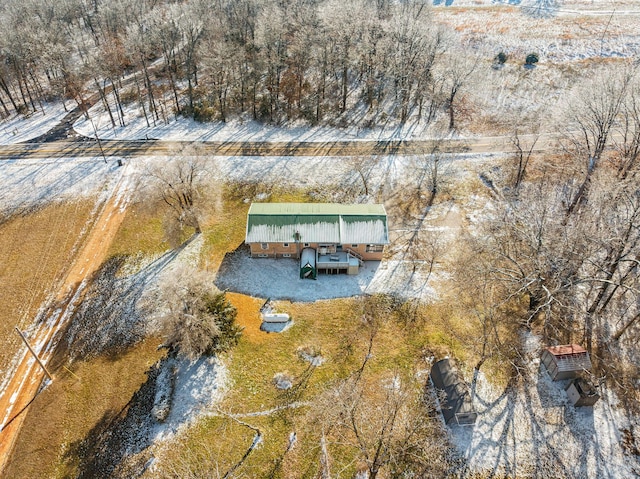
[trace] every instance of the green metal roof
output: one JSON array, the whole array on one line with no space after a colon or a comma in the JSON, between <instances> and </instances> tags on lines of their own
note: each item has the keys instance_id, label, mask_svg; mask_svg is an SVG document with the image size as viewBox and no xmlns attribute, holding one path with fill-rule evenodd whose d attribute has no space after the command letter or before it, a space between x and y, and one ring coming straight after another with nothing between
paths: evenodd
<instances>
[{"instance_id":1,"label":"green metal roof","mask_svg":"<svg viewBox=\"0 0 640 479\"><path fill-rule=\"evenodd\" d=\"M388 244L388 236L386 212L383 205L377 204L297 203L253 203L249 209L245 242L293 242L297 240L302 242L348 243Z\"/></svg>"},{"instance_id":2,"label":"green metal roof","mask_svg":"<svg viewBox=\"0 0 640 479\"><path fill-rule=\"evenodd\" d=\"M249 215L353 215L364 216L379 215L386 216L386 212L382 204L349 204L327 203L254 203L250 206Z\"/></svg>"}]
</instances>

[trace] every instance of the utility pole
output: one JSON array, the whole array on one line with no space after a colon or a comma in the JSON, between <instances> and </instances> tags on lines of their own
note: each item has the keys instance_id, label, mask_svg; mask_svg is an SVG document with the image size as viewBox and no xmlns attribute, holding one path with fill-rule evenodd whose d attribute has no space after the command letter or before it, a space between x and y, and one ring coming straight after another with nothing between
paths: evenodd
<instances>
[{"instance_id":1,"label":"utility pole","mask_svg":"<svg viewBox=\"0 0 640 479\"><path fill-rule=\"evenodd\" d=\"M99 137L97 128L92 118L88 118L93 128L98 145L105 164L107 164L107 160L102 145L101 141Z\"/></svg>"},{"instance_id":2,"label":"utility pole","mask_svg":"<svg viewBox=\"0 0 640 479\"><path fill-rule=\"evenodd\" d=\"M30 345L27 340L23 333L17 328L19 327L14 327L26 345L29 350L43 370L46 375L49 379L49 380L53 381L53 379L51 375L36 353L35 352Z\"/></svg>"}]
</instances>

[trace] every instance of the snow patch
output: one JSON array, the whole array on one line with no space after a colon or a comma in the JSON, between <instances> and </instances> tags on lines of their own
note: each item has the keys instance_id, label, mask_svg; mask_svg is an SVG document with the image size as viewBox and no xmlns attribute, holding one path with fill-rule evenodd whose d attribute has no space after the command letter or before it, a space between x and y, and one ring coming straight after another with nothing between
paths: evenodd
<instances>
[{"instance_id":1,"label":"snow patch","mask_svg":"<svg viewBox=\"0 0 640 479\"><path fill-rule=\"evenodd\" d=\"M155 425L152 434L155 441L167 440L177 433L181 427L195 418L201 413L210 408L221 399L227 380L227 370L216 357L203 357L193 362L186 360L177 360L172 367L175 367L175 385L171 409L164 422Z\"/></svg>"},{"instance_id":2,"label":"snow patch","mask_svg":"<svg viewBox=\"0 0 640 479\"><path fill-rule=\"evenodd\" d=\"M292 388L293 384L293 378L289 374L285 373L276 373L274 376L273 381L276 388L282 390L287 390Z\"/></svg>"},{"instance_id":3,"label":"snow patch","mask_svg":"<svg viewBox=\"0 0 640 479\"><path fill-rule=\"evenodd\" d=\"M438 276L432 273L430 278L418 270L414 271L413 266L410 262L396 261L366 261L357 275L318 275L317 280L299 279L299 263L296 259L281 258L277 259L261 258L251 258L247 251L240 249L226 256L215 278L215 285L222 290L229 290L260 297L308 302L324 299L355 296L365 294L386 293L408 298L431 300L437 297L436 291L429 283Z\"/></svg>"},{"instance_id":4,"label":"snow patch","mask_svg":"<svg viewBox=\"0 0 640 479\"><path fill-rule=\"evenodd\" d=\"M593 407L574 408L568 402L564 387L567 381L552 381L545 370L533 357L538 355L539 339L531 334L525 341L525 348L530 356L528 371L521 384L511 389L501 390L492 385L482 372L478 373L473 393L473 403L479 415L474 427L451 426L451 437L457 448L467 461L472 470L499 476L528 477L534 470L538 476L555 477L579 477L622 478L633 477L640 469L638 458L625 455L621 444L622 430L629 427L629 421L616 407L617 399L611 390L601 388L602 399Z\"/></svg>"},{"instance_id":5,"label":"snow patch","mask_svg":"<svg viewBox=\"0 0 640 479\"><path fill-rule=\"evenodd\" d=\"M43 104L43 109L27 115L15 114L5 119L0 122L0 144L5 145L18 143L27 141L37 137L47 132L57 123L65 117L68 113L61 102Z\"/></svg>"}]
</instances>

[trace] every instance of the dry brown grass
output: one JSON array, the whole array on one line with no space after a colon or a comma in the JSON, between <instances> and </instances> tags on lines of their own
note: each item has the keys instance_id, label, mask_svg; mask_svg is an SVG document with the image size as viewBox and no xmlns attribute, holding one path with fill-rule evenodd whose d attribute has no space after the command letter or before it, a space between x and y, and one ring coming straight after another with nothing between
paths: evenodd
<instances>
[{"instance_id":1,"label":"dry brown grass","mask_svg":"<svg viewBox=\"0 0 640 479\"><path fill-rule=\"evenodd\" d=\"M201 256L201 267L209 271L217 271L226 254L235 250L243 244L246 231L246 220L249 207L252 199L256 194L269 192L269 202L304 202L309 201L309 195L304 190L285 189L272 185L267 185L255 183L218 185L218 195L208 194L216 199L211 202L206 221L203 225L203 231L205 242Z\"/></svg>"},{"instance_id":2,"label":"dry brown grass","mask_svg":"<svg viewBox=\"0 0 640 479\"><path fill-rule=\"evenodd\" d=\"M352 298L306 303L279 302L275 306L293 316L294 326L282 334L260 332L259 309L264 299L228 292L228 297L238 310L238 321L245 329L240 343L225 360L229 368L231 387L220 407L224 412L243 413L277 407L292 401L311 401L336 380L347 376L361 365L367 347L367 331L362 319L361 299ZM113 361L100 358L70 366L77 378L60 367L54 372L60 376L32 405L7 477L65 477L77 473L80 452L75 448L105 416L118 411L130 398L144 380L144 373L160 354L154 350L158 341L148 340ZM424 375L419 378L415 375L428 367L424 360L430 353L454 356L472 365L476 357L470 343L478 324L459 310L443 305L421 306L418 321L411 324L386 317L380 328L368 366L371 381L376 384L395 373L424 385ZM303 436L303 431L314 431L305 407L272 415L245 419L265 433L264 443L252 453L242 472L250 477L269 476L294 477L311 468L317 451L303 448L305 444L314 449L318 444L314 435ZM193 467L218 467L224 471L240 458L254 435L249 430L226 416L202 420L189 429L177 444L162 452L167 463L188 472ZM225 254L243 243L248 205L239 197L227 197L211 208L212 213L203 224L204 246L200 262L211 271L217 269ZM160 252L167 248L162 227L161 211L134 206L128 213L110 250L112 255ZM294 377L300 386L294 394L277 390L273 384L274 374L284 371ZM310 365L299 358L298 349L307 347L318 351L327 361L308 375ZM300 449L277 465L285 450L288 435L293 430L300 431ZM303 192L276 193L272 192L271 201L305 201ZM345 462L352 452L344 450ZM34 451L47 451L39 455Z\"/></svg>"},{"instance_id":3,"label":"dry brown grass","mask_svg":"<svg viewBox=\"0 0 640 479\"><path fill-rule=\"evenodd\" d=\"M238 202L228 202L224 211L211 217L207 224L204 225L203 230L205 241L201 256L201 266L210 271L217 271L226 253L233 251L243 244L245 235L246 219L249 205Z\"/></svg>"},{"instance_id":4,"label":"dry brown grass","mask_svg":"<svg viewBox=\"0 0 640 479\"><path fill-rule=\"evenodd\" d=\"M32 323L38 309L47 297L55 288L55 284L62 279L64 271L70 264L74 248L78 246L83 228L87 223L94 203L91 199L82 201L51 204L30 215L14 217L0 226L0 318L0 371L6 372L13 357L21 346L20 339L14 331L14 327L25 328Z\"/></svg>"},{"instance_id":5,"label":"dry brown grass","mask_svg":"<svg viewBox=\"0 0 640 479\"><path fill-rule=\"evenodd\" d=\"M163 353L157 350L159 339L151 338L137 345L126 353L116 358L101 357L87 362L82 361L74 363L70 370L61 365L53 370L54 380L32 403L13 452L3 477L12 478L76 477L78 464L78 449L91 430L106 419L118 413L146 380L145 372Z\"/></svg>"},{"instance_id":6,"label":"dry brown grass","mask_svg":"<svg viewBox=\"0 0 640 479\"><path fill-rule=\"evenodd\" d=\"M239 310L238 320L245 326L245 334L226 360L232 384L219 408L223 412L245 414L283 406L296 401L311 402L338 380L346 377L358 369L364 360L368 345L368 328L362 320L362 299L351 298L303 303L276 302L277 308L290 314L295 322L291 328L280 334L258 332L257 312L262 300L232 293L228 297ZM454 355L466 360L471 358L462 339L469 337L474 326L465 318L442 314L444 310L425 305L418 313L418 319L412 323L405 322L397 311L383 316L366 369L367 392L373 397L381 391L381 385L396 375L414 386L418 394L424 386L426 359L430 352ZM317 468L319 430L309 407L301 407L261 416L242 416L242 420L261 430L264 441L249 457L237 472L244 477L301 477ZM199 470L205 462L210 470L217 467L223 475L241 456L253 436L252 431L226 416L203 419L183 434L179 442L160 451L160 467L178 467L181 472ZM345 478L353 474L355 450L348 447L343 450L333 444L333 460L345 468ZM327 361L309 374L309 364L300 358L298 352L301 348L314 349ZM273 383L274 375L283 371L294 378L294 389L287 391L278 390ZM285 456L288 435L296 430L298 445Z\"/></svg>"},{"instance_id":7,"label":"dry brown grass","mask_svg":"<svg viewBox=\"0 0 640 479\"><path fill-rule=\"evenodd\" d=\"M245 340L254 343L261 343L269 339L269 334L260 330L261 320L259 311L265 300L237 293L227 292L226 296L237 310L237 323L243 328L242 335Z\"/></svg>"},{"instance_id":8,"label":"dry brown grass","mask_svg":"<svg viewBox=\"0 0 640 479\"><path fill-rule=\"evenodd\" d=\"M125 255L131 255L140 252L147 254L159 253L169 248L165 235L162 223L162 207L158 204L149 205L139 204L134 204L128 208L125 218L109 250L108 256Z\"/></svg>"}]
</instances>

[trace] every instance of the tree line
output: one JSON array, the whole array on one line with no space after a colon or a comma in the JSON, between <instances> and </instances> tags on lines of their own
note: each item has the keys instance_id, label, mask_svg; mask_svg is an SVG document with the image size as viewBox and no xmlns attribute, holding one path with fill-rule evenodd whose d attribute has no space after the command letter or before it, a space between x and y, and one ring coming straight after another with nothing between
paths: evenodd
<instances>
[{"instance_id":1,"label":"tree line","mask_svg":"<svg viewBox=\"0 0 640 479\"><path fill-rule=\"evenodd\" d=\"M26 113L42 110L45 100L71 99L86 111L90 95L101 101L114 127L125 123L124 104L136 102L149 125L169 120L171 115L181 115L201 120L222 120L241 115L270 124L302 119L310 124L344 122L350 112L364 126L390 119L402 122L414 118L432 121L440 111L446 111L450 128L455 128L460 93L476 64L466 60L452 33L433 22L426 0L395 2L388 0L192 0L180 2L164 0L66 0L58 2L8 0L0 9L0 20L4 34L0 41L0 112L7 117L12 111Z\"/></svg>"}]
</instances>

